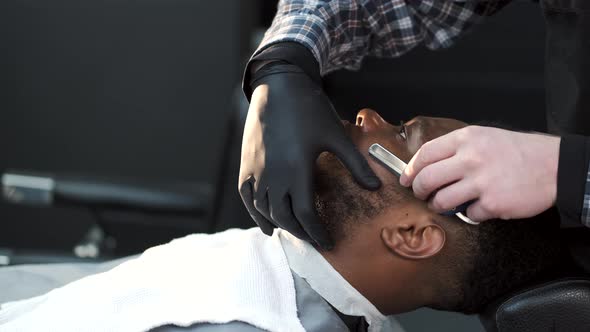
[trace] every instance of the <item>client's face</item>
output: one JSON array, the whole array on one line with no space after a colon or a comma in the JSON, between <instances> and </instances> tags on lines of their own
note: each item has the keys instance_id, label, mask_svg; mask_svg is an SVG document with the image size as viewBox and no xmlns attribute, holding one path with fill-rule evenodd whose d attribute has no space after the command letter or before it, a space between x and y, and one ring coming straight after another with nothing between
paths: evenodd
<instances>
[{"instance_id":1,"label":"client's face","mask_svg":"<svg viewBox=\"0 0 590 332\"><path fill-rule=\"evenodd\" d=\"M344 278L385 314L396 314L424 306L467 313L477 312L493 298L521 285L559 261L560 242L554 235L559 226L559 218L549 216L550 220L490 222L474 227L450 217L444 217L428 210L424 202L415 198L408 189L401 186L396 176L369 156L368 148L377 142L407 163L424 143L467 125L457 120L437 118L417 117L400 126L392 125L381 118L375 111L364 109L359 112L355 124L344 122L346 132L381 180L383 185L378 191L363 190L353 179L348 171L332 153L323 153L317 161L315 195L317 210L321 220L334 238L335 246L332 251L322 251L323 255Z\"/></svg>"},{"instance_id":2,"label":"client's face","mask_svg":"<svg viewBox=\"0 0 590 332\"><path fill-rule=\"evenodd\" d=\"M375 111L368 109L363 109L357 115L356 124L352 124L347 121L343 121L347 133L357 147L369 161L370 166L386 184L395 179L390 172L368 155L368 148L375 143L379 143L407 163L423 144L433 139L448 133L454 130L467 126L467 124L458 120L443 118L425 117L419 116L397 126L391 124L386 121Z\"/></svg>"},{"instance_id":3,"label":"client's face","mask_svg":"<svg viewBox=\"0 0 590 332\"><path fill-rule=\"evenodd\" d=\"M324 153L318 158L315 178L316 208L321 219L334 239L336 248L329 252L324 252L324 256L352 284L382 310L387 313L402 312L421 305L421 300L428 296L414 296L418 293L424 293L427 288L420 286L412 287L408 285L432 284L431 274L427 264L418 263L443 252L444 243L453 242L450 237L435 220L445 219L426 209L425 203L414 198L410 191L400 186L396 176L368 155L368 148L377 142L407 163L425 142L465 126L463 122L450 119L417 117L400 126L389 124L375 111L364 109L359 112L355 124L344 122L345 130L382 182L382 187L376 191L363 190L354 180L348 171L332 153ZM394 297L398 297L405 292L404 301L390 301ZM404 290L396 289L391 285L405 285Z\"/></svg>"},{"instance_id":4,"label":"client's face","mask_svg":"<svg viewBox=\"0 0 590 332\"><path fill-rule=\"evenodd\" d=\"M369 155L368 150L371 145L375 143L380 144L407 163L424 143L437 137L466 126L466 123L451 119L424 117L418 117L398 126L388 123L375 111L368 109L363 109L358 113L355 125L343 120L346 132L356 146L368 161L369 165L383 183L381 189L375 192L364 190L355 182L349 172L332 153L324 153L318 158L316 170L316 207L320 216L327 225L330 231L341 234L332 234L337 239L346 233L340 225L346 220L372 220L379 214L398 207L402 200L405 208L412 207L422 214L430 214L423 202L415 199L409 190L400 186L396 176Z\"/></svg>"}]
</instances>

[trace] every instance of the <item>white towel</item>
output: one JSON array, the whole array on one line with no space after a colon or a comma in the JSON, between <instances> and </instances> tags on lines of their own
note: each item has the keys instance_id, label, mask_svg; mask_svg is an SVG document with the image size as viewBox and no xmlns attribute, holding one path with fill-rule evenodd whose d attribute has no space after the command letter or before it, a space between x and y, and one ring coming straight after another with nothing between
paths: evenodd
<instances>
[{"instance_id":1,"label":"white towel","mask_svg":"<svg viewBox=\"0 0 590 332\"><path fill-rule=\"evenodd\" d=\"M368 325L368 332L379 332L383 331L396 332L405 332L402 327L393 316L385 316L366 298L356 289L309 243L299 239L286 231L278 230L279 236L291 270L307 281L311 288L315 291L334 308L345 315L364 317Z\"/></svg>"},{"instance_id":2,"label":"white towel","mask_svg":"<svg viewBox=\"0 0 590 332\"><path fill-rule=\"evenodd\" d=\"M265 236L257 229L245 230L232 230L212 235L191 235L148 250L138 258L124 263L110 271L82 279L35 298L6 304L0 311L0 331L51 331L62 332L101 331L147 331L153 328L170 324L186 326L201 322L214 323L226 323L232 321L242 321L267 331L305 331L297 315L295 290L291 272L277 234L270 238Z\"/></svg>"}]
</instances>

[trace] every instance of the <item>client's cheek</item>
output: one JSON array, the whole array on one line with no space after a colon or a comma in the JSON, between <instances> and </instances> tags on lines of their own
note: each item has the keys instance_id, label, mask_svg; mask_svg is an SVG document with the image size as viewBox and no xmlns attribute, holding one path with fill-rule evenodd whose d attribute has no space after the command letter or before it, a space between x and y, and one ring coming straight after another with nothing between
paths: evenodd
<instances>
[{"instance_id":1,"label":"client's cheek","mask_svg":"<svg viewBox=\"0 0 590 332\"><path fill-rule=\"evenodd\" d=\"M369 165L374 172L381 181L383 186L384 185L389 185L395 183L397 183L397 177L386 168L378 162L376 161L371 157L367 157Z\"/></svg>"},{"instance_id":2,"label":"client's cheek","mask_svg":"<svg viewBox=\"0 0 590 332\"><path fill-rule=\"evenodd\" d=\"M416 134L408 139L408 144L407 144L409 155L410 153L410 157L409 159L418 151L425 142L425 140L422 134L423 133L416 133Z\"/></svg>"}]
</instances>

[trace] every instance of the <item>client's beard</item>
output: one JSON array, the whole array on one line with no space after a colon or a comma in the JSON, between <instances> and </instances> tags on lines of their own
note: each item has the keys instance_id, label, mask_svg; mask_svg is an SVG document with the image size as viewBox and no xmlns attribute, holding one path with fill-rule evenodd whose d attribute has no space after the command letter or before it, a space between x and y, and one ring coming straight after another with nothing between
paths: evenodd
<instances>
[{"instance_id":1,"label":"client's beard","mask_svg":"<svg viewBox=\"0 0 590 332\"><path fill-rule=\"evenodd\" d=\"M364 189L357 184L349 172L335 155L324 151L317 159L314 176L315 206L319 216L336 243L346 237L349 232L350 228L363 222L368 222L385 209L395 203L398 195L392 186L387 186L373 192Z\"/></svg>"}]
</instances>

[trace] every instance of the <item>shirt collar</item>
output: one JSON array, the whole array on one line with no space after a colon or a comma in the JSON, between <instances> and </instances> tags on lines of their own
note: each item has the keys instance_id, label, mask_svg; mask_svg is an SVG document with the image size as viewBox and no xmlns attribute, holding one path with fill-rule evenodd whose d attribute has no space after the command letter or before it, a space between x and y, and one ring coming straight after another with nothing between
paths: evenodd
<instances>
[{"instance_id":1,"label":"shirt collar","mask_svg":"<svg viewBox=\"0 0 590 332\"><path fill-rule=\"evenodd\" d=\"M319 252L310 244L295 237L289 233L283 230L278 230L281 243L291 270L301 277L305 279L310 286L315 291L332 306L343 314L353 316L363 316L369 325L368 332L385 331L404 331L393 317L388 317L384 315L367 299L343 278Z\"/></svg>"}]
</instances>

